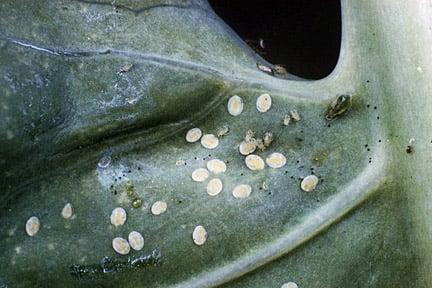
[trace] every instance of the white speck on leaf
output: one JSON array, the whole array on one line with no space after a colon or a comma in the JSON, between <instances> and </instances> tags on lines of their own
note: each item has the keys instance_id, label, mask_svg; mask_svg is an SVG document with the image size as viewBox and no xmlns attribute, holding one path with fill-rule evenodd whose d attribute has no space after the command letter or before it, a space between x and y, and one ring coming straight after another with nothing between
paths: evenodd
<instances>
[{"instance_id":1,"label":"white speck on leaf","mask_svg":"<svg viewBox=\"0 0 432 288\"><path fill-rule=\"evenodd\" d=\"M71 204L69 203L67 203L63 208L61 212L61 214L64 219L68 219L72 217L73 213L73 209Z\"/></svg>"}]
</instances>

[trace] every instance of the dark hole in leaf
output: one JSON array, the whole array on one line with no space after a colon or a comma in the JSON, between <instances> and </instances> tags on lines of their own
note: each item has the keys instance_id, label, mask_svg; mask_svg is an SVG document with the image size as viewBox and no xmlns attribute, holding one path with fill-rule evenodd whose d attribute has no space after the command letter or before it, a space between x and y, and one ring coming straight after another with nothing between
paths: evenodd
<instances>
[{"instance_id":1,"label":"dark hole in leaf","mask_svg":"<svg viewBox=\"0 0 432 288\"><path fill-rule=\"evenodd\" d=\"M210 4L218 15L255 50L263 55L261 56L273 64L283 64L289 73L308 79L320 79L330 74L336 65L339 54L341 38L341 9L339 1L335 0L324 1L320 0L289 0L256 1L242 0L209 0Z\"/></svg>"}]
</instances>

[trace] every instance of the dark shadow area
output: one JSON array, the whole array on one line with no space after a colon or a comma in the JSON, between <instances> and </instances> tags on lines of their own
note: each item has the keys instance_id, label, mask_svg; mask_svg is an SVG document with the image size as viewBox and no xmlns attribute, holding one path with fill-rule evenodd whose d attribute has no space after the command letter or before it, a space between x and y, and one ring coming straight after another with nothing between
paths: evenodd
<instances>
[{"instance_id":1,"label":"dark shadow area","mask_svg":"<svg viewBox=\"0 0 432 288\"><path fill-rule=\"evenodd\" d=\"M271 64L283 64L289 73L308 79L320 79L330 74L336 65L339 56L341 37L341 9L339 0L275 0L261 1L239 0L209 0L210 4L218 15L257 52Z\"/></svg>"}]
</instances>

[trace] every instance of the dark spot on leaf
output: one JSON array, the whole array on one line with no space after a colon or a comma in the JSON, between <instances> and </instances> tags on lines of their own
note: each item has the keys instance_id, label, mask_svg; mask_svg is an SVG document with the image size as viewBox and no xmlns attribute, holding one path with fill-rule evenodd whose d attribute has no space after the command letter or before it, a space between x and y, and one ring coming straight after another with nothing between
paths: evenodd
<instances>
[{"instance_id":1,"label":"dark spot on leaf","mask_svg":"<svg viewBox=\"0 0 432 288\"><path fill-rule=\"evenodd\" d=\"M413 151L413 147L410 145L409 144L406 148L406 153L411 154Z\"/></svg>"}]
</instances>

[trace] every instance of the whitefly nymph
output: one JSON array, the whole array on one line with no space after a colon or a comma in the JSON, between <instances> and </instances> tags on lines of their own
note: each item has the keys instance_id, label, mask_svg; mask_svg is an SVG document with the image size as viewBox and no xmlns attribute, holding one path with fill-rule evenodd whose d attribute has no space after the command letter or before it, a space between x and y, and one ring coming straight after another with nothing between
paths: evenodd
<instances>
[{"instance_id":1,"label":"whitefly nymph","mask_svg":"<svg viewBox=\"0 0 432 288\"><path fill-rule=\"evenodd\" d=\"M208 170L213 173L216 174L222 173L226 171L227 168L225 163L222 160L218 159L213 159L209 161L208 161L206 165Z\"/></svg>"},{"instance_id":2,"label":"whitefly nymph","mask_svg":"<svg viewBox=\"0 0 432 288\"><path fill-rule=\"evenodd\" d=\"M69 203L67 203L63 208L61 212L61 214L64 219L68 219L72 217L73 213L73 209L71 204Z\"/></svg>"},{"instance_id":3,"label":"whitefly nymph","mask_svg":"<svg viewBox=\"0 0 432 288\"><path fill-rule=\"evenodd\" d=\"M219 144L219 140L215 135L211 134L206 134L201 137L201 144L204 148L209 149L215 149Z\"/></svg>"},{"instance_id":4,"label":"whitefly nymph","mask_svg":"<svg viewBox=\"0 0 432 288\"><path fill-rule=\"evenodd\" d=\"M197 225L193 231L192 236L192 238L194 243L199 246L203 245L206 241L207 239L207 235L208 235L206 230L203 226L199 225L198 226Z\"/></svg>"},{"instance_id":5,"label":"whitefly nymph","mask_svg":"<svg viewBox=\"0 0 432 288\"><path fill-rule=\"evenodd\" d=\"M307 176L302 180L301 185L300 184L302 190L306 192L310 192L314 190L318 184L319 180L317 176L313 175L308 175L310 176Z\"/></svg>"},{"instance_id":6,"label":"whitefly nymph","mask_svg":"<svg viewBox=\"0 0 432 288\"><path fill-rule=\"evenodd\" d=\"M260 170L264 169L265 165L264 161L260 156L253 154L246 156L245 161L246 166L251 170L253 171Z\"/></svg>"},{"instance_id":7,"label":"whitefly nymph","mask_svg":"<svg viewBox=\"0 0 432 288\"><path fill-rule=\"evenodd\" d=\"M281 287L282 288L298 288L298 285L294 282L286 282L288 283L284 283Z\"/></svg>"},{"instance_id":8,"label":"whitefly nymph","mask_svg":"<svg viewBox=\"0 0 432 288\"><path fill-rule=\"evenodd\" d=\"M39 231L40 227L40 223L39 219L35 216L32 216L27 220L25 228L26 232L29 236L34 236Z\"/></svg>"},{"instance_id":9,"label":"whitefly nymph","mask_svg":"<svg viewBox=\"0 0 432 288\"><path fill-rule=\"evenodd\" d=\"M233 190L232 191L232 195L236 198L240 199L249 197L252 191L252 187L249 185L245 184L242 184L235 186Z\"/></svg>"},{"instance_id":10,"label":"whitefly nymph","mask_svg":"<svg viewBox=\"0 0 432 288\"><path fill-rule=\"evenodd\" d=\"M167 203L163 201L157 201L152 205L151 209L151 213L154 215L159 215L165 212L166 212L167 208Z\"/></svg>"},{"instance_id":11,"label":"whitefly nymph","mask_svg":"<svg viewBox=\"0 0 432 288\"><path fill-rule=\"evenodd\" d=\"M325 116L326 120L330 121L344 114L348 111L352 104L352 96L348 95L340 95L331 103L327 109Z\"/></svg>"},{"instance_id":12,"label":"whitefly nymph","mask_svg":"<svg viewBox=\"0 0 432 288\"><path fill-rule=\"evenodd\" d=\"M240 154L244 155L248 155L252 153L256 150L256 146L255 142L250 142L242 141L239 146L239 150Z\"/></svg>"},{"instance_id":13,"label":"whitefly nymph","mask_svg":"<svg viewBox=\"0 0 432 288\"><path fill-rule=\"evenodd\" d=\"M116 252L121 255L127 255L130 251L130 246L127 240L123 238L119 237L117 237L112 240L112 246L115 251Z\"/></svg>"},{"instance_id":14,"label":"whitefly nymph","mask_svg":"<svg viewBox=\"0 0 432 288\"><path fill-rule=\"evenodd\" d=\"M228 101L227 107L229 114L231 114L233 116L237 116L241 114L244 106L242 98L237 95L233 95Z\"/></svg>"},{"instance_id":15,"label":"whitefly nymph","mask_svg":"<svg viewBox=\"0 0 432 288\"><path fill-rule=\"evenodd\" d=\"M267 157L266 160L267 165L272 168L279 168L283 167L286 163L286 158L283 154L276 152L274 152Z\"/></svg>"},{"instance_id":16,"label":"whitefly nymph","mask_svg":"<svg viewBox=\"0 0 432 288\"><path fill-rule=\"evenodd\" d=\"M266 112L271 108L272 102L271 96L267 93L264 93L257 98L256 105L257 110L262 113Z\"/></svg>"},{"instance_id":17,"label":"whitefly nymph","mask_svg":"<svg viewBox=\"0 0 432 288\"><path fill-rule=\"evenodd\" d=\"M144 238L141 233L140 233L136 231L133 231L129 233L128 237L128 241L131 248L137 251L141 250L143 248L144 244Z\"/></svg>"},{"instance_id":18,"label":"whitefly nymph","mask_svg":"<svg viewBox=\"0 0 432 288\"><path fill-rule=\"evenodd\" d=\"M192 143L196 142L200 139L202 135L202 131L198 128L193 128L189 130L188 131L186 135L186 141L190 143Z\"/></svg>"},{"instance_id":19,"label":"whitefly nymph","mask_svg":"<svg viewBox=\"0 0 432 288\"><path fill-rule=\"evenodd\" d=\"M208 182L206 190L207 190L207 194L211 196L215 196L219 194L222 190L223 189L223 185L222 181L218 178L213 178Z\"/></svg>"},{"instance_id":20,"label":"whitefly nymph","mask_svg":"<svg viewBox=\"0 0 432 288\"><path fill-rule=\"evenodd\" d=\"M115 226L116 227L124 225L125 221L126 223L127 216L126 211L122 208L120 207L118 207L114 209L111 214L110 219L111 224Z\"/></svg>"},{"instance_id":21,"label":"whitefly nymph","mask_svg":"<svg viewBox=\"0 0 432 288\"><path fill-rule=\"evenodd\" d=\"M206 180L209 176L210 175L208 170L204 168L196 168L192 173L191 177L193 181L198 182L202 182Z\"/></svg>"}]
</instances>

